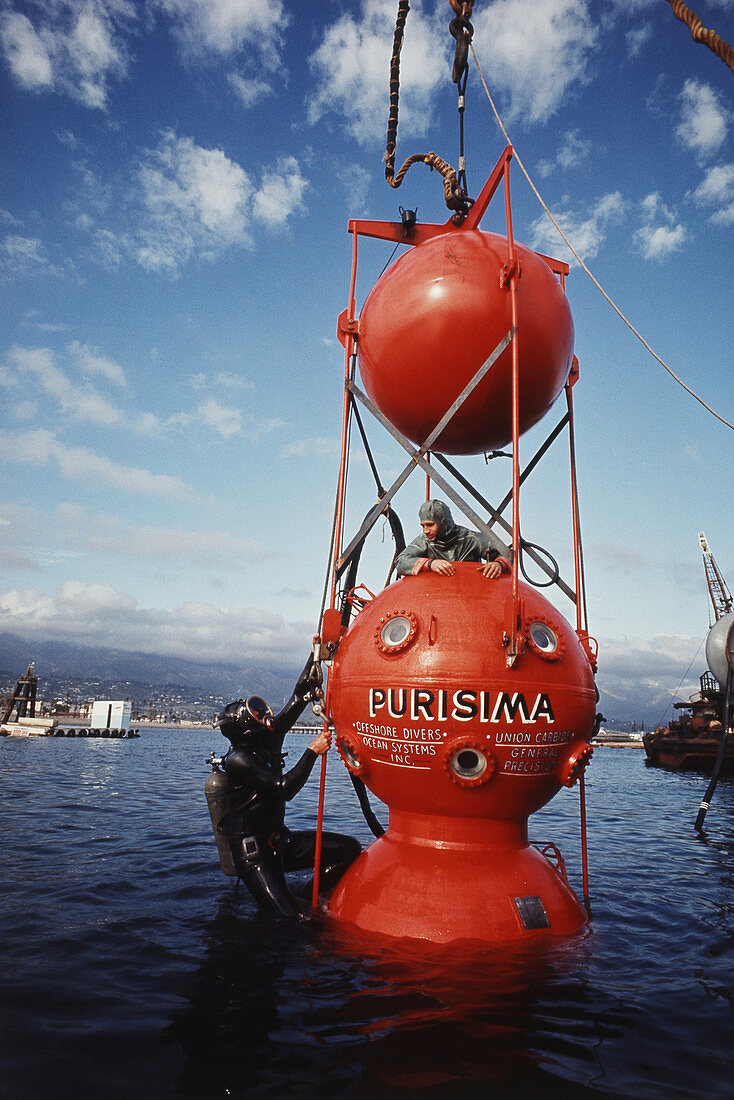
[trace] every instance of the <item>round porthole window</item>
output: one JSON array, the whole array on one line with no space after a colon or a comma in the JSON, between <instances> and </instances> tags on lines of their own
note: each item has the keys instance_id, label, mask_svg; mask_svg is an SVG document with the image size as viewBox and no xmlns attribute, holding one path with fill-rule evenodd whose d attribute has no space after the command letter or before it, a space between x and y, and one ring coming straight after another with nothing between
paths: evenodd
<instances>
[{"instance_id":1,"label":"round porthole window","mask_svg":"<svg viewBox=\"0 0 734 1100\"><path fill-rule=\"evenodd\" d=\"M538 648L546 652L552 652L557 648L558 642L557 637L552 629L546 624L542 622L534 622L531 626L530 631L532 640Z\"/></svg>"},{"instance_id":2,"label":"round porthole window","mask_svg":"<svg viewBox=\"0 0 734 1100\"><path fill-rule=\"evenodd\" d=\"M417 633L417 620L411 612L403 610L388 613L380 622L375 632L375 641L381 651L386 654L391 655L399 653L406 649L413 641Z\"/></svg>"},{"instance_id":3,"label":"round porthole window","mask_svg":"<svg viewBox=\"0 0 734 1100\"><path fill-rule=\"evenodd\" d=\"M380 636L382 641L385 645L390 647L402 645L406 641L410 634L411 628L411 623L407 618L400 616L386 622L382 628Z\"/></svg>"},{"instance_id":4,"label":"round porthole window","mask_svg":"<svg viewBox=\"0 0 734 1100\"><path fill-rule=\"evenodd\" d=\"M363 778L367 775L367 763L363 746L358 745L355 738L349 734L337 736L336 746L339 754L350 772Z\"/></svg>"},{"instance_id":5,"label":"round porthole window","mask_svg":"<svg viewBox=\"0 0 734 1100\"><path fill-rule=\"evenodd\" d=\"M453 754L450 761L450 766L455 775L465 779L473 779L481 775L487 766L487 759L483 753L473 748L465 748Z\"/></svg>"},{"instance_id":6,"label":"round porthole window","mask_svg":"<svg viewBox=\"0 0 734 1100\"><path fill-rule=\"evenodd\" d=\"M528 631L531 648L540 656L550 661L556 661L562 656L563 646L561 639L554 628L544 621L536 620L531 623Z\"/></svg>"},{"instance_id":7,"label":"round porthole window","mask_svg":"<svg viewBox=\"0 0 734 1100\"><path fill-rule=\"evenodd\" d=\"M346 741L342 741L340 747L346 763L352 768L357 770L360 766L360 760L352 745Z\"/></svg>"},{"instance_id":8,"label":"round porthole window","mask_svg":"<svg viewBox=\"0 0 734 1100\"><path fill-rule=\"evenodd\" d=\"M469 737L453 737L443 746L444 766L449 777L456 785L466 788L482 786L492 777L496 768L496 758L482 745Z\"/></svg>"}]
</instances>

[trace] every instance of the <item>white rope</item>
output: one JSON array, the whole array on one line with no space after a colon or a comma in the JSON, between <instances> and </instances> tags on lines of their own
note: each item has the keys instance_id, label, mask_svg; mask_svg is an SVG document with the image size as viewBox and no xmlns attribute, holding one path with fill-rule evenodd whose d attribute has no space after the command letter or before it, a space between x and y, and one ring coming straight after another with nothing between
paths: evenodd
<instances>
[{"instance_id":1,"label":"white rope","mask_svg":"<svg viewBox=\"0 0 734 1100\"><path fill-rule=\"evenodd\" d=\"M494 103L477 58L475 49L472 42L471 49L477 70L496 120L508 144L513 146L514 157L540 204L570 251L605 299L625 324L653 357L677 383L712 415L727 427L734 430L734 425L718 413L685 383L675 373L654 350L613 301L575 250L551 212L536 187L509 137Z\"/></svg>"}]
</instances>

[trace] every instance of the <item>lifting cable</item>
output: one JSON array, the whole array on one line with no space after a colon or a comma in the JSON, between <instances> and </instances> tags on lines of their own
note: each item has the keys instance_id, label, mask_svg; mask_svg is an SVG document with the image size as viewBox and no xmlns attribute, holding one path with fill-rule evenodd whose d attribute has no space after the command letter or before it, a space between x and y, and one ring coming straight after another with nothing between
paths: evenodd
<instances>
[{"instance_id":1,"label":"lifting cable","mask_svg":"<svg viewBox=\"0 0 734 1100\"><path fill-rule=\"evenodd\" d=\"M386 149L383 159L385 163L385 176L389 185L395 189L400 186L408 170L414 163L423 162L430 168L438 171L443 176L445 202L448 209L455 211L455 217L463 219L472 204L463 187L464 173L461 166L459 174L444 160L435 153L414 154L406 159L399 171L395 175L395 159L398 123L400 80L400 60L405 24L410 7L409 0L399 0L390 66L389 95L390 102L388 119ZM472 31L469 21L474 1L459 4L456 0L448 0L458 15L451 25L451 32L457 40L457 60L454 66L454 82L459 84L461 131L463 145L463 97L460 80L464 73L461 69L461 52L467 53Z\"/></svg>"},{"instance_id":2,"label":"lifting cable","mask_svg":"<svg viewBox=\"0 0 734 1100\"><path fill-rule=\"evenodd\" d=\"M578 254L556 220L537 189L514 146L513 150L516 161L538 201L571 253L611 307L630 330L640 341L646 349L664 369L684 390L704 407L709 413L726 426L734 431L734 424L719 414L709 405L677 375L673 371L654 350L613 301ZM470 47L478 73L491 107L500 128L508 144L512 144L492 98L479 63L473 43Z\"/></svg>"},{"instance_id":3,"label":"lifting cable","mask_svg":"<svg viewBox=\"0 0 734 1100\"><path fill-rule=\"evenodd\" d=\"M734 72L734 48L719 36L715 31L705 28L699 16L679 0L668 0L675 16L688 26L694 41L704 44L711 50Z\"/></svg>"}]
</instances>

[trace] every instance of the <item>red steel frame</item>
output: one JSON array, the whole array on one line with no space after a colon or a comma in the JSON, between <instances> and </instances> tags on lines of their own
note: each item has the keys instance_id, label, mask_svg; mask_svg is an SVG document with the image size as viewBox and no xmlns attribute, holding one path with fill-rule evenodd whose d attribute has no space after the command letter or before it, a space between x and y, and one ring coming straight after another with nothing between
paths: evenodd
<instances>
[{"instance_id":1,"label":"red steel frame","mask_svg":"<svg viewBox=\"0 0 734 1100\"><path fill-rule=\"evenodd\" d=\"M509 169L513 154L512 145L507 145L468 214L458 228L451 217L444 223L418 223L407 233L404 223L349 219L348 230L352 235L352 260L348 305L338 318L337 335L345 349L344 396L342 411L342 434L332 557L329 610L335 609L337 597L337 565L342 547L350 407L349 383L353 378L359 327L356 311L356 285L359 236L415 245L447 233L477 229L493 197L502 182L506 222L507 260L501 277L511 295L512 343L512 538L515 551L512 562L512 595L507 608L507 661L510 666L521 653L524 645L522 598L519 594L519 549L520 543L519 506L520 477L519 454L520 421L519 416L519 342L517 308L517 285L520 274L513 232L509 178ZM575 458L572 388L578 379L578 363L576 357L565 388L568 407L570 448L572 523L576 596L576 630L592 664L596 669L596 648L594 640L589 637L586 618ZM326 768L325 754L321 764L313 897L313 906L317 905ZM554 272L563 288L570 269L568 263L536 253ZM584 894L588 900L586 854L585 802L582 777L582 835ZM324 730L329 729L330 693L328 679L324 707ZM430 492L430 474L426 472L426 493Z\"/></svg>"}]
</instances>

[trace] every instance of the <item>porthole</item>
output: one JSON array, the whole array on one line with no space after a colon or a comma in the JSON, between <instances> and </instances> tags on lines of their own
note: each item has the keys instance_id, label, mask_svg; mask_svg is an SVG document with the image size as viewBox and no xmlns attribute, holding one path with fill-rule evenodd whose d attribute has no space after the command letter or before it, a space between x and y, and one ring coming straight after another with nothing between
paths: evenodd
<instances>
[{"instance_id":1,"label":"porthole","mask_svg":"<svg viewBox=\"0 0 734 1100\"><path fill-rule=\"evenodd\" d=\"M495 757L484 747L467 737L451 738L444 746L444 765L450 779L459 786L467 788L481 786L493 776L496 766Z\"/></svg>"},{"instance_id":2,"label":"porthole","mask_svg":"<svg viewBox=\"0 0 734 1100\"><path fill-rule=\"evenodd\" d=\"M556 661L561 657L563 650L561 638L553 627L547 622L540 620L535 620L530 623L528 635L531 647L538 655L550 661Z\"/></svg>"},{"instance_id":3,"label":"porthole","mask_svg":"<svg viewBox=\"0 0 734 1100\"><path fill-rule=\"evenodd\" d=\"M392 655L403 652L415 639L417 632L417 619L411 612L401 609L389 613L381 618L375 632L375 641L378 647L383 653Z\"/></svg>"},{"instance_id":4,"label":"porthole","mask_svg":"<svg viewBox=\"0 0 734 1100\"><path fill-rule=\"evenodd\" d=\"M557 649L557 637L547 624L538 621L533 623L530 628L532 639L538 648L549 652Z\"/></svg>"},{"instance_id":5,"label":"porthole","mask_svg":"<svg viewBox=\"0 0 734 1100\"><path fill-rule=\"evenodd\" d=\"M342 742L341 747L345 761L352 769L358 769L360 765L360 762L358 757L352 746L347 742Z\"/></svg>"},{"instance_id":6,"label":"porthole","mask_svg":"<svg viewBox=\"0 0 734 1100\"><path fill-rule=\"evenodd\" d=\"M572 748L566 759L559 768L559 773L561 781L565 787L572 787L584 772L593 754L593 748L589 743L577 743Z\"/></svg>"},{"instance_id":7,"label":"porthole","mask_svg":"<svg viewBox=\"0 0 734 1100\"><path fill-rule=\"evenodd\" d=\"M380 636L383 643L387 646L392 647L401 645L409 636L411 629L410 621L406 617L399 616L385 623L381 631Z\"/></svg>"},{"instance_id":8,"label":"porthole","mask_svg":"<svg viewBox=\"0 0 734 1100\"><path fill-rule=\"evenodd\" d=\"M487 760L484 754L473 748L464 748L453 754L450 762L450 766L454 773L461 778L467 778L472 779L482 774L487 765Z\"/></svg>"},{"instance_id":9,"label":"porthole","mask_svg":"<svg viewBox=\"0 0 734 1100\"><path fill-rule=\"evenodd\" d=\"M357 740L350 735L346 734L338 737L336 742L337 750L348 770L353 774L362 777L366 775L366 761L364 758L364 747L358 744Z\"/></svg>"}]
</instances>

